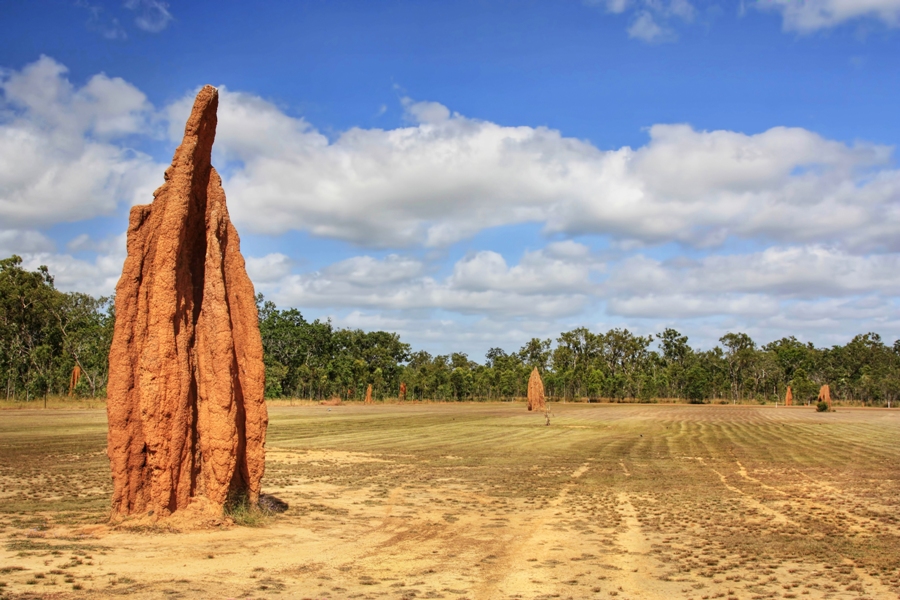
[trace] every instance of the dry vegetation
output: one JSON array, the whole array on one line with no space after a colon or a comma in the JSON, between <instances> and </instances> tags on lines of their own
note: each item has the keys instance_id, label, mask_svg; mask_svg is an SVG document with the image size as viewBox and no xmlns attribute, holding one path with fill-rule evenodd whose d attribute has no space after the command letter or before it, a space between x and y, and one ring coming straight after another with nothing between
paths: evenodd
<instances>
[{"instance_id":1,"label":"dry vegetation","mask_svg":"<svg viewBox=\"0 0 900 600\"><path fill-rule=\"evenodd\" d=\"M0 597L94 597L473 598L900 598L900 483L898 479L900 411L840 408L838 413L817 413L810 407L615 405L554 405L552 426L520 404L429 405L272 407L264 491L290 503L289 511L251 527L223 526L177 534L160 529L106 527L110 485L105 449L105 416L101 410L21 410L0 412Z\"/></svg>"}]
</instances>

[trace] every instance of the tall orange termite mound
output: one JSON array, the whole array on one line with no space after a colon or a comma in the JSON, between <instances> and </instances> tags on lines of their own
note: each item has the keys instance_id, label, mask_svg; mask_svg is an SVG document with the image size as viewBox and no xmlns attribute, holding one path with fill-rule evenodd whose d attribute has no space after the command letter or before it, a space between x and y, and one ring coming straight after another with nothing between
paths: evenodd
<instances>
[{"instance_id":1,"label":"tall orange termite mound","mask_svg":"<svg viewBox=\"0 0 900 600\"><path fill-rule=\"evenodd\" d=\"M400 385L399 395L398 397L399 401L406 401L407 387L405 382L401 382Z\"/></svg>"},{"instance_id":2,"label":"tall orange termite mound","mask_svg":"<svg viewBox=\"0 0 900 600\"><path fill-rule=\"evenodd\" d=\"M817 402L826 402L829 411L832 410L832 402L830 394L830 389L827 384L820 387Z\"/></svg>"},{"instance_id":3,"label":"tall orange termite mound","mask_svg":"<svg viewBox=\"0 0 900 600\"><path fill-rule=\"evenodd\" d=\"M369 384L367 388L364 403L367 404L372 404L373 402L372 393L373 389L371 384Z\"/></svg>"},{"instance_id":4,"label":"tall orange termite mound","mask_svg":"<svg viewBox=\"0 0 900 600\"><path fill-rule=\"evenodd\" d=\"M787 388L785 398L785 406L792 406L792 400L793 398L792 393L791 386L787 386Z\"/></svg>"},{"instance_id":5,"label":"tall orange termite mound","mask_svg":"<svg viewBox=\"0 0 900 600\"><path fill-rule=\"evenodd\" d=\"M68 396L72 396L75 390L80 379L81 373L81 367L77 363L74 367L70 377L70 383L69 387Z\"/></svg>"},{"instance_id":6,"label":"tall orange termite mound","mask_svg":"<svg viewBox=\"0 0 900 600\"><path fill-rule=\"evenodd\" d=\"M108 409L108 450L114 487L112 503L113 515L152 514L155 520L193 505L195 509L220 515L229 493L246 495L252 504L257 502L264 469L264 443L268 419L264 399L264 361L253 286L247 275L236 230L230 221L220 177L209 162L217 124L218 91L207 85L198 94L185 128L184 138L165 174L165 183L154 192L152 204L132 207L127 236L127 256L116 291L116 323L109 358Z\"/></svg>"},{"instance_id":7,"label":"tall orange termite mound","mask_svg":"<svg viewBox=\"0 0 900 600\"><path fill-rule=\"evenodd\" d=\"M527 393L527 406L529 411L541 411L545 409L545 400L543 382L536 366L532 372L529 379Z\"/></svg>"}]
</instances>

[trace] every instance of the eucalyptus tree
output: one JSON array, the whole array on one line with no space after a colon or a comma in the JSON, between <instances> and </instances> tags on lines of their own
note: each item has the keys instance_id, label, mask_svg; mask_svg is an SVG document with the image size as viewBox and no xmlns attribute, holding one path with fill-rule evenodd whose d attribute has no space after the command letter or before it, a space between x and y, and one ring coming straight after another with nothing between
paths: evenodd
<instances>
[{"instance_id":1,"label":"eucalyptus tree","mask_svg":"<svg viewBox=\"0 0 900 600\"><path fill-rule=\"evenodd\" d=\"M53 317L53 311L62 300L62 294L55 289L53 279L46 266L40 266L35 272L22 268L22 258L14 254L11 258L0 260L0 363L5 381L7 398L24 395L25 399L47 394L52 386L54 373L62 358L62 337Z\"/></svg>"},{"instance_id":2,"label":"eucalyptus tree","mask_svg":"<svg viewBox=\"0 0 900 600\"><path fill-rule=\"evenodd\" d=\"M728 332L718 340L725 346L725 357L728 367L728 371L731 384L731 396L733 401L741 400L743 396L743 384L749 373L749 369L756 357L756 345L749 335L742 333L734 333Z\"/></svg>"},{"instance_id":3,"label":"eucalyptus tree","mask_svg":"<svg viewBox=\"0 0 900 600\"><path fill-rule=\"evenodd\" d=\"M73 292L62 295L52 306L51 312L56 321L61 337L63 354L61 362L67 376L70 369L70 363L79 367L81 374L78 385L89 388L91 397L95 397L106 386L108 375L108 357L113 335L115 319L114 301L112 297L95 298L87 294Z\"/></svg>"},{"instance_id":4,"label":"eucalyptus tree","mask_svg":"<svg viewBox=\"0 0 900 600\"><path fill-rule=\"evenodd\" d=\"M687 383L687 372L692 364L694 353L688 342L688 337L671 328L667 328L661 333L657 334L658 344L662 352L661 361L664 370L663 377L665 396L675 398L685 397L685 387Z\"/></svg>"}]
</instances>

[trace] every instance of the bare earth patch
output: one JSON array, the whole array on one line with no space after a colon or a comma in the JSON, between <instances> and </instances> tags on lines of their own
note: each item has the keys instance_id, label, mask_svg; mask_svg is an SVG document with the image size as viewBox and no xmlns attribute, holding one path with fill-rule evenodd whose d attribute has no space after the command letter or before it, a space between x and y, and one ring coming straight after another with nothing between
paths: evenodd
<instances>
[{"instance_id":1,"label":"bare earth patch","mask_svg":"<svg viewBox=\"0 0 900 600\"><path fill-rule=\"evenodd\" d=\"M816 413L809 408L639 405L554 405L552 426L520 404L436 404L432 405L272 407L264 491L288 503L288 510L254 528L215 523L204 529L178 533L159 528L106 526L111 488L105 449L105 415L98 410L4 411L0 416L0 598L453 598L900 598L899 411L842 409L835 413Z\"/></svg>"}]
</instances>

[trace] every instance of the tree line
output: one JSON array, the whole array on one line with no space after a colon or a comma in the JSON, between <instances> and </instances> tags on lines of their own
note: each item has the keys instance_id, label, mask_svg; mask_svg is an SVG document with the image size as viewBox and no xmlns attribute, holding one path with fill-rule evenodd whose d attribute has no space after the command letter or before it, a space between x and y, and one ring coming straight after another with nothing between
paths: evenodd
<instances>
[{"instance_id":1,"label":"tree line","mask_svg":"<svg viewBox=\"0 0 900 600\"><path fill-rule=\"evenodd\" d=\"M97 298L78 292L62 293L55 288L53 278L45 265L33 272L22 268L22 258L15 256L0 260L0 370L6 398L26 400L67 393L76 364L81 372L76 393L93 396L104 395L108 370L107 358L115 319L113 301L108 297Z\"/></svg>"},{"instance_id":2,"label":"tree line","mask_svg":"<svg viewBox=\"0 0 900 600\"><path fill-rule=\"evenodd\" d=\"M894 405L900 392L900 340L887 346L876 332L858 335L846 344L821 349L790 336L759 346L747 333L726 333L714 349L700 350L690 347L688 337L670 328L655 335L641 336L622 328L601 333L578 327L553 339L532 339L514 352L492 347L480 364L461 352L439 355L413 349L395 333L335 328L330 321L307 321L296 308L281 309L258 294L259 323L264 349L267 397L361 400L370 384L376 399L397 398L404 383L408 400L508 400L524 396L532 368L539 368L549 398L562 401L601 399L648 402L666 398L699 403L711 401L774 402L784 398L787 386L791 386L795 402L813 402L821 385L828 384L835 399L873 405ZM26 400L68 393L76 364L82 375L72 393L83 396L105 396L109 350L115 318L113 298L57 290L46 266L32 272L23 268L20 256L0 260L0 371L7 399Z\"/></svg>"}]
</instances>

